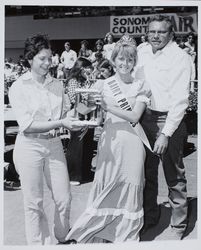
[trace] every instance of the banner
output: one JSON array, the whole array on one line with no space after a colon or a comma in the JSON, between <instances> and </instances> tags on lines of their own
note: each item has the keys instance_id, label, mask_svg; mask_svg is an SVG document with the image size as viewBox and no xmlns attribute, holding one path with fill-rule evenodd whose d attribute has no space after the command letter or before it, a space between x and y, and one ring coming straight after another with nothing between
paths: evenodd
<instances>
[{"instance_id":1,"label":"banner","mask_svg":"<svg viewBox=\"0 0 201 250\"><path fill-rule=\"evenodd\" d=\"M110 19L110 32L115 36L121 36L124 34L137 35L141 35L146 33L148 28L148 23L151 17L155 15L156 14L151 14L149 15L140 15L118 16L111 16ZM197 14L188 14L180 16L180 15L174 13L169 13L164 15L169 16L172 21L174 28L175 33L178 34L185 34L191 32L193 32L197 34L198 27L197 20Z\"/></svg>"}]
</instances>

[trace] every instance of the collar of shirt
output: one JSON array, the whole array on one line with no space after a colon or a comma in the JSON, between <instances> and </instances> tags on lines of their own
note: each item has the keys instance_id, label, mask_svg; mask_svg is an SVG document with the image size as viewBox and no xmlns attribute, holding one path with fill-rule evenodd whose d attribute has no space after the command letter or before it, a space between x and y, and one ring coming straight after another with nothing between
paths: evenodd
<instances>
[{"instance_id":1,"label":"collar of shirt","mask_svg":"<svg viewBox=\"0 0 201 250\"><path fill-rule=\"evenodd\" d=\"M147 52L152 54L152 56L158 57L156 56L163 54L166 56L166 55L168 56L173 45L174 47L175 43L175 41L174 43L171 39L166 45L165 47L159 50L154 54L152 48L151 44L150 44L146 46L144 46L144 48L146 47L146 50Z\"/></svg>"},{"instance_id":2,"label":"collar of shirt","mask_svg":"<svg viewBox=\"0 0 201 250\"><path fill-rule=\"evenodd\" d=\"M71 48L69 51L65 50L63 51L67 54L69 54L70 52L70 55L73 51Z\"/></svg>"},{"instance_id":3,"label":"collar of shirt","mask_svg":"<svg viewBox=\"0 0 201 250\"><path fill-rule=\"evenodd\" d=\"M33 80L36 84L40 84L38 82L34 80L31 72L29 71L22 75L24 83L29 83L30 80ZM42 86L44 86L52 82L53 80L53 78L48 74L47 73L44 84ZM39 85L41 86L41 84Z\"/></svg>"}]
</instances>

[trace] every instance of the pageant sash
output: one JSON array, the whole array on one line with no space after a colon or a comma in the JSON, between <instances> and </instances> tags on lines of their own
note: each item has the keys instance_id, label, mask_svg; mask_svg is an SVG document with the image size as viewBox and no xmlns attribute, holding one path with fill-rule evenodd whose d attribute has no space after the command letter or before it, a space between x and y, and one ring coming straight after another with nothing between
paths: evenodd
<instances>
[{"instance_id":1,"label":"pageant sash","mask_svg":"<svg viewBox=\"0 0 201 250\"><path fill-rule=\"evenodd\" d=\"M126 110L132 110L131 106L129 103L129 102L124 94L121 89L118 83L115 79L109 79L111 80L106 82L110 88L111 91L117 103L121 109ZM152 151L150 144L146 135L140 123L134 124L130 122L129 122L132 127L137 135L148 149L151 151Z\"/></svg>"}]
</instances>

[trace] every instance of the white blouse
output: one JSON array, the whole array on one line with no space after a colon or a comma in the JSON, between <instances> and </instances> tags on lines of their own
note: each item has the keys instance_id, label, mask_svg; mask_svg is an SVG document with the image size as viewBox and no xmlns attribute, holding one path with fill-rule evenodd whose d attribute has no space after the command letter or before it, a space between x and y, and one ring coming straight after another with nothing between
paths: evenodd
<instances>
[{"instance_id":1,"label":"white blouse","mask_svg":"<svg viewBox=\"0 0 201 250\"><path fill-rule=\"evenodd\" d=\"M56 120L61 119L64 115L70 108L68 97L64 93L63 84L59 81L47 74L44 84L39 83L34 80L30 71L25 73L15 81L9 90L9 98L13 111L18 123L20 132L23 132L26 128L30 126L33 121L45 121Z\"/></svg>"}]
</instances>

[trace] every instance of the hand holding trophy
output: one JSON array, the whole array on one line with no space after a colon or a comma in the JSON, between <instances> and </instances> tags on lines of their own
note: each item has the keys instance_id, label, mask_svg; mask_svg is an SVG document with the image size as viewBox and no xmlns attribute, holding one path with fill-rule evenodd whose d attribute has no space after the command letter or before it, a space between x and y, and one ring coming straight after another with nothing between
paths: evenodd
<instances>
[{"instance_id":1,"label":"hand holding trophy","mask_svg":"<svg viewBox=\"0 0 201 250\"><path fill-rule=\"evenodd\" d=\"M101 125L103 117L102 113L101 102L99 101L101 97L100 93L98 90L91 88L79 88L75 89L76 96L76 100L74 108L74 116L78 121L76 122L85 126L95 127Z\"/></svg>"},{"instance_id":2,"label":"hand holding trophy","mask_svg":"<svg viewBox=\"0 0 201 250\"><path fill-rule=\"evenodd\" d=\"M71 112L74 110L70 111L69 111L66 118L65 118L61 120L63 127L71 130L72 131L76 131L81 130L86 127L82 122L81 124L75 116L74 118L74 112Z\"/></svg>"}]
</instances>

